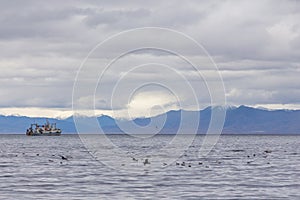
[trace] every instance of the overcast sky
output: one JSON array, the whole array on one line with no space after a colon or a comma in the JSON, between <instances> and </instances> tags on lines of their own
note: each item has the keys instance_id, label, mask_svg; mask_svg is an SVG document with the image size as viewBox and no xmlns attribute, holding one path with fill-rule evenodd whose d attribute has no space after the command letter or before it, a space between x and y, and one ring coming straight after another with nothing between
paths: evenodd
<instances>
[{"instance_id":1,"label":"overcast sky","mask_svg":"<svg viewBox=\"0 0 300 200\"><path fill-rule=\"evenodd\" d=\"M66 116L72 114L72 94L75 77L83 60L96 45L111 36L125 30L143 27L162 27L181 32L193 38L202 45L214 60L224 81L225 94L228 105L241 105L260 106L270 108L300 108L300 2L295 0L287 1L197 1L85 1L81 0L67 1L11 1L0 1L0 95L0 114L16 114L32 116ZM179 59L165 52L146 50L128 55L108 71L102 84L96 91L96 108L99 114L112 114L111 109L119 111L119 116L128 110L135 116L149 115L158 110L183 109L196 109L195 102L189 101L191 94L180 78L187 76L195 91L201 109L210 105L209 94L202 79L194 76L195 72ZM109 49L104 53L95 55L94 63L97 70L102 70L106 67L102 65L109 56L117 53L116 49L130 46L135 40L121 40L116 48ZM201 60L204 56L197 53L197 49L189 48L186 56ZM164 80L164 87L153 84L143 87L143 83L158 82ZM186 45L174 38L174 46L184 49ZM81 103L88 104L91 97L87 95L79 99ZM203 60L203 73L213 70ZM147 64L129 74L130 67ZM114 96L110 95L116 84L122 86L116 88ZM94 75L94 70L84 72ZM161 34L156 34L158 42ZM120 77L124 78L118 83Z\"/></svg>"}]
</instances>

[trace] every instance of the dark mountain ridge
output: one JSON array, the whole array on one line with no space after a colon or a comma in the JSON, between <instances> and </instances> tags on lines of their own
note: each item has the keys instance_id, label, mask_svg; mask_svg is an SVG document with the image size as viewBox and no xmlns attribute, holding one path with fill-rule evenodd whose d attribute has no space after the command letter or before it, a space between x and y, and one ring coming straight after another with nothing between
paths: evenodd
<instances>
[{"instance_id":1,"label":"dark mountain ridge","mask_svg":"<svg viewBox=\"0 0 300 200\"><path fill-rule=\"evenodd\" d=\"M226 109L226 117L222 134L300 134L300 110L270 110L260 109L244 106L239 107L228 108L216 107L208 107L200 111L186 111L182 110L174 111L170 111L162 115L160 115L150 118L138 118L132 121L129 121L117 119L104 115L97 118L101 127L105 133L122 133L122 132L117 123L121 123L125 126L133 123L140 127L147 127L152 121L157 122L165 118L166 120L163 126L151 125L161 130L160 133L176 133L179 127L181 120L181 116L183 113L186 118L180 125L188 128L194 119L193 116L199 116L200 118L199 126L197 130L198 133L206 133L211 117L211 113L212 109ZM57 123L57 126L63 130L63 133L76 133L75 125L72 117L65 119L39 118L33 118L22 116L6 116L0 115L0 133L24 133L31 123L37 123L41 124L45 123L46 119L53 123Z\"/></svg>"}]
</instances>

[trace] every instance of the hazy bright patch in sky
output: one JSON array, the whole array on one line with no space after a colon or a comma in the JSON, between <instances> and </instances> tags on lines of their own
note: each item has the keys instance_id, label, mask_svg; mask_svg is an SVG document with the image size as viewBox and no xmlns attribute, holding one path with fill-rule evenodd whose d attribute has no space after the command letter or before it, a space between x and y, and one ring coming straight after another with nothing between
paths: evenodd
<instances>
[{"instance_id":1,"label":"hazy bright patch in sky","mask_svg":"<svg viewBox=\"0 0 300 200\"><path fill-rule=\"evenodd\" d=\"M110 36L129 29L147 26L163 27L179 31L190 36L204 46L216 63L223 78L227 103L231 105L239 105L243 104L258 107L294 109L299 108L300 92L300 2L294 1L190 1L79 1L66 2L60 1L11 1L0 1L0 23L1 27L0 36L0 114L16 114L32 116L44 116L65 117L72 114L72 94L75 77L81 63L93 47ZM163 78L167 84L180 89L180 81L165 68L150 65L130 74L127 81L123 85L125 89L118 91L118 98L114 105L118 112L112 112L110 96L111 82L126 73L126 67L149 61L154 62L164 60L169 66L188 77L190 82L198 89L196 93L201 108L211 105L209 96L201 79L196 78L195 73L175 58L167 54L148 51L142 51L123 58L122 65L125 68L117 67L109 72L110 76L103 84L104 88L96 97L95 101L97 114L104 114L115 115L122 117L127 110L134 116L145 116L166 111L172 109L196 109L189 101L191 95L182 88L183 101L178 104L170 93L159 89L151 88L142 91L129 99L122 99L122 92L127 93L126 88L135 83ZM107 58L108 54L115 53L115 49L107 49L107 55L98 56L95 60L95 67L101 69L101 62ZM198 55L195 49L188 49L188 56L201 60L204 55ZM136 41L120 41L119 46L125 46ZM84 103L90 103L90 97L83 97L80 101ZM202 73L209 74L212 69L204 67ZM186 47L179 41L175 41L174 46Z\"/></svg>"}]
</instances>

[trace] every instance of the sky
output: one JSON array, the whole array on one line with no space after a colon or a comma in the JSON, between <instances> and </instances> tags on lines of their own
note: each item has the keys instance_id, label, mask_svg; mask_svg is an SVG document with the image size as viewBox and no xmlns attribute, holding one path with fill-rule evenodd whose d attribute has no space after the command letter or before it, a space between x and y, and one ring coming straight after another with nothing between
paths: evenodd
<instances>
[{"instance_id":1,"label":"sky","mask_svg":"<svg viewBox=\"0 0 300 200\"><path fill-rule=\"evenodd\" d=\"M174 109L194 110L204 108L212 104L210 91L206 87L213 82L210 74L219 74L224 87L213 91L226 97L226 105L245 105L275 109L300 109L300 2L295 0L229 1L126 1L93 1L89 0L57 1L10 0L0 2L0 114L51 117L66 117L73 114L72 106L79 105L80 109L85 109L84 105L91 105L95 101L95 113L121 117L134 116L148 116ZM170 49L182 49L185 57L202 63L200 70L196 70L177 56L163 51L148 49L130 53L120 59L106 71L104 78L97 85L89 82L97 80L112 57L121 53L121 49L130 48L150 38L157 45L168 43ZM157 27L186 35L199 43L215 62L209 63L205 52L199 53L198 49L188 45L182 40L177 40L176 35L164 35L164 31L158 32L152 31L132 34L126 39L114 40L114 45L90 55L91 50L110 37L124 31L144 27ZM73 99L74 84L80 74L80 88L82 92L80 97ZM199 76L198 71L208 79ZM89 54L88 62L84 62ZM90 91L95 91L94 97Z\"/></svg>"}]
</instances>

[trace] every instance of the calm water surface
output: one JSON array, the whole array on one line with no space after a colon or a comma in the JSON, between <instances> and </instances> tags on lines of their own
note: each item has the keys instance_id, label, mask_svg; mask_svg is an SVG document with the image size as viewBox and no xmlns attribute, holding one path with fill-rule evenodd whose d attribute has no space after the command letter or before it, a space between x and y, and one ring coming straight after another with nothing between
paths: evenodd
<instances>
[{"instance_id":1,"label":"calm water surface","mask_svg":"<svg viewBox=\"0 0 300 200\"><path fill-rule=\"evenodd\" d=\"M222 136L212 152L205 158L197 158L197 153L201 145L202 136L197 136L194 142L177 161L156 171L149 170L151 165L151 152L156 151L173 137L171 136L157 136L141 141L136 139L120 135L111 136L112 141L130 155L147 154L150 164L143 165L141 160L136 161L131 158L126 164L115 160L117 166L126 166L136 162L142 170L139 174L122 172L110 168L95 159L85 147L77 135L64 135L60 137L28 137L21 135L0 135L0 199L111 199L115 198L130 199L155 199L159 198L174 199L300 199L300 136L242 136L238 135L232 136Z\"/></svg>"}]
</instances>

